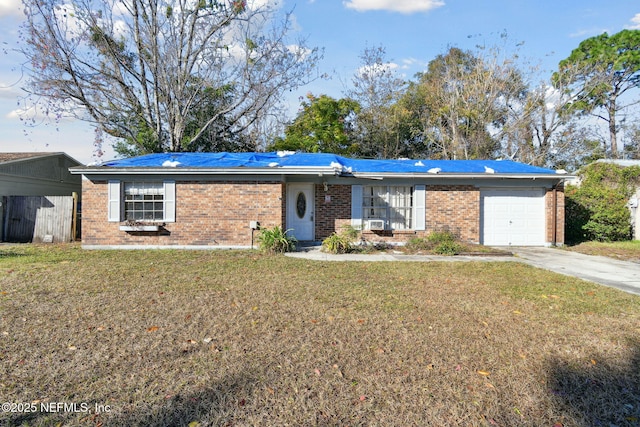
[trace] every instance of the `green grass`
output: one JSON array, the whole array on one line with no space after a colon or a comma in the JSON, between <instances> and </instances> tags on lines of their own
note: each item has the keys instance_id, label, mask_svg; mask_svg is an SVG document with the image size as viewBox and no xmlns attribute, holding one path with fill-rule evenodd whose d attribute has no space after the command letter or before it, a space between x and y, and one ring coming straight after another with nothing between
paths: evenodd
<instances>
[{"instance_id":1,"label":"green grass","mask_svg":"<svg viewBox=\"0 0 640 427\"><path fill-rule=\"evenodd\" d=\"M247 251L84 251L76 246L24 246L0 247L0 395L6 403L61 402L89 403L90 413L0 413L0 425L101 425L105 426L184 425L386 425L543 426L640 425L640 297L512 262L496 263L324 263ZM110 413L93 414L94 404L110 406Z\"/></svg>"},{"instance_id":2,"label":"green grass","mask_svg":"<svg viewBox=\"0 0 640 427\"><path fill-rule=\"evenodd\" d=\"M639 239L634 241L608 242L586 242L571 246L567 246L566 249L590 255L594 255L605 256L618 259L640 262L640 243Z\"/></svg>"}]
</instances>

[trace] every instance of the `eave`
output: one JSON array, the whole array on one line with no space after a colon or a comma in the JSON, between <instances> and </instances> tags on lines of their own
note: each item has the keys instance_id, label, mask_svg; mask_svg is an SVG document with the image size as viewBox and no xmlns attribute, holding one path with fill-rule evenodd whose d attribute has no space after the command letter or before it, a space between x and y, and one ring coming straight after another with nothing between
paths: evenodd
<instances>
[{"instance_id":1,"label":"eave","mask_svg":"<svg viewBox=\"0 0 640 427\"><path fill-rule=\"evenodd\" d=\"M465 179L533 179L548 179L563 180L572 178L572 176L563 174L533 174L511 173L507 174L495 173L491 174L487 173L440 173L435 174L429 173L353 173L352 176L356 178L367 179L385 179L389 178L418 179L440 179L444 178Z\"/></svg>"},{"instance_id":2,"label":"eave","mask_svg":"<svg viewBox=\"0 0 640 427\"><path fill-rule=\"evenodd\" d=\"M233 176L246 175L277 176L289 175L328 176L377 180L388 179L487 179L528 179L532 180L541 179L566 180L573 176L562 174L490 173L405 173L385 172L381 173L369 172L356 172L350 173L338 171L331 167L293 167L251 168L242 167L238 168L205 168L129 167L123 168L95 166L93 167L78 167L70 168L70 173L86 175L160 175L164 176L171 175L212 175L216 176L225 175Z\"/></svg>"},{"instance_id":3,"label":"eave","mask_svg":"<svg viewBox=\"0 0 640 427\"><path fill-rule=\"evenodd\" d=\"M157 168L143 167L139 168L89 167L83 167L81 168L70 168L70 173L74 174L93 175L120 175L124 174L133 175L265 175L269 176L278 175L336 175L334 168L301 167L271 168L247 168L243 167L239 168L169 168L165 167Z\"/></svg>"}]
</instances>

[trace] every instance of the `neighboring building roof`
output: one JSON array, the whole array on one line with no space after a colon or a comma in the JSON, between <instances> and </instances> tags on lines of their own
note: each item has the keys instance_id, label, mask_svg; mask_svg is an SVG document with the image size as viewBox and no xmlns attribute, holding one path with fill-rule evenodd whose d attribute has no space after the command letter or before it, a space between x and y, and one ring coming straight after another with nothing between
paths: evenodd
<instances>
[{"instance_id":1,"label":"neighboring building roof","mask_svg":"<svg viewBox=\"0 0 640 427\"><path fill-rule=\"evenodd\" d=\"M0 152L0 164L4 163L27 160L30 160L41 157L58 156L63 156L68 158L80 166L81 163L72 158L63 152Z\"/></svg>"},{"instance_id":2,"label":"neighboring building roof","mask_svg":"<svg viewBox=\"0 0 640 427\"><path fill-rule=\"evenodd\" d=\"M640 166L640 160L633 160L611 159L600 159L595 162L598 163L610 163L618 165L623 167Z\"/></svg>"},{"instance_id":3,"label":"neighboring building roof","mask_svg":"<svg viewBox=\"0 0 640 427\"><path fill-rule=\"evenodd\" d=\"M3 163L11 161L22 160L31 158L36 157L49 155L57 153L48 153L26 152L9 152L5 153L0 153L0 163Z\"/></svg>"},{"instance_id":4,"label":"neighboring building roof","mask_svg":"<svg viewBox=\"0 0 640 427\"><path fill-rule=\"evenodd\" d=\"M411 160L407 159L389 160L354 159L327 153L270 152L266 153L172 153L152 154L126 159L109 161L95 166L71 169L75 173L142 172L146 171L165 172L169 169L215 173L263 173L267 174L280 173L334 173L339 175L368 176L437 175L493 175L558 176L556 171L506 160Z\"/></svg>"}]
</instances>

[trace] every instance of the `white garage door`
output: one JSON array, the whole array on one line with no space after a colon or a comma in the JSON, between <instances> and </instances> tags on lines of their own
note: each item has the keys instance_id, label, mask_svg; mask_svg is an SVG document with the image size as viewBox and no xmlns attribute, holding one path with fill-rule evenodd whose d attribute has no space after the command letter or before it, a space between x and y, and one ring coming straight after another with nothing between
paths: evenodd
<instances>
[{"instance_id":1,"label":"white garage door","mask_svg":"<svg viewBox=\"0 0 640 427\"><path fill-rule=\"evenodd\" d=\"M543 246L545 242L545 212L544 189L516 190L504 190L481 190L481 225L482 235L481 244L488 245L505 246L509 245L518 246Z\"/></svg>"}]
</instances>

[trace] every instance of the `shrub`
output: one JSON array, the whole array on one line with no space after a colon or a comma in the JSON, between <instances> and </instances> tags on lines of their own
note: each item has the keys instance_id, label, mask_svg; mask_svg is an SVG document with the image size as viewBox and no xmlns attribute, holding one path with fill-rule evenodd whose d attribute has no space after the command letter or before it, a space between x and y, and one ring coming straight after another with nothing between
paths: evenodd
<instances>
[{"instance_id":1,"label":"shrub","mask_svg":"<svg viewBox=\"0 0 640 427\"><path fill-rule=\"evenodd\" d=\"M275 225L272 229L267 228L261 229L257 239L260 247L264 251L275 253L283 253L295 250L297 241L295 237L287 235L288 230L283 231L281 227Z\"/></svg>"},{"instance_id":2,"label":"shrub","mask_svg":"<svg viewBox=\"0 0 640 427\"><path fill-rule=\"evenodd\" d=\"M449 230L443 230L439 231L435 231L430 233L427 237L428 242L432 243L432 244L436 245L447 242L447 243L454 242L457 240L456 234Z\"/></svg>"},{"instance_id":3,"label":"shrub","mask_svg":"<svg viewBox=\"0 0 640 427\"><path fill-rule=\"evenodd\" d=\"M359 228L349 224L350 225L344 225L342 228L342 235L353 241L357 239L360 233L360 229Z\"/></svg>"},{"instance_id":4,"label":"shrub","mask_svg":"<svg viewBox=\"0 0 640 427\"><path fill-rule=\"evenodd\" d=\"M351 241L348 235L344 234L338 234L334 232L328 237L323 240L322 246L329 252L338 254L341 253L346 253L352 251L352 246Z\"/></svg>"},{"instance_id":5,"label":"shrub","mask_svg":"<svg viewBox=\"0 0 640 427\"><path fill-rule=\"evenodd\" d=\"M627 240L631 238L631 229L630 212L626 204L640 182L640 167L635 166L626 168L610 163L593 163L583 168L580 173L582 180L580 187L568 187L565 193L566 203L566 238L568 242L577 243L584 240L610 241Z\"/></svg>"},{"instance_id":6,"label":"shrub","mask_svg":"<svg viewBox=\"0 0 640 427\"><path fill-rule=\"evenodd\" d=\"M460 243L457 235L453 232L449 230L432 231L426 238L418 238L418 237L410 239L405 246L410 251L431 251L434 253L444 255L455 255L463 251L464 245Z\"/></svg>"},{"instance_id":7,"label":"shrub","mask_svg":"<svg viewBox=\"0 0 640 427\"><path fill-rule=\"evenodd\" d=\"M458 254L462 251L463 247L458 242L454 241L443 241L439 244L433 249L436 254L453 256Z\"/></svg>"},{"instance_id":8,"label":"shrub","mask_svg":"<svg viewBox=\"0 0 640 427\"><path fill-rule=\"evenodd\" d=\"M433 247L435 245L425 238L414 237L416 238L412 238L406 243L405 248L410 251L430 251Z\"/></svg>"}]
</instances>

